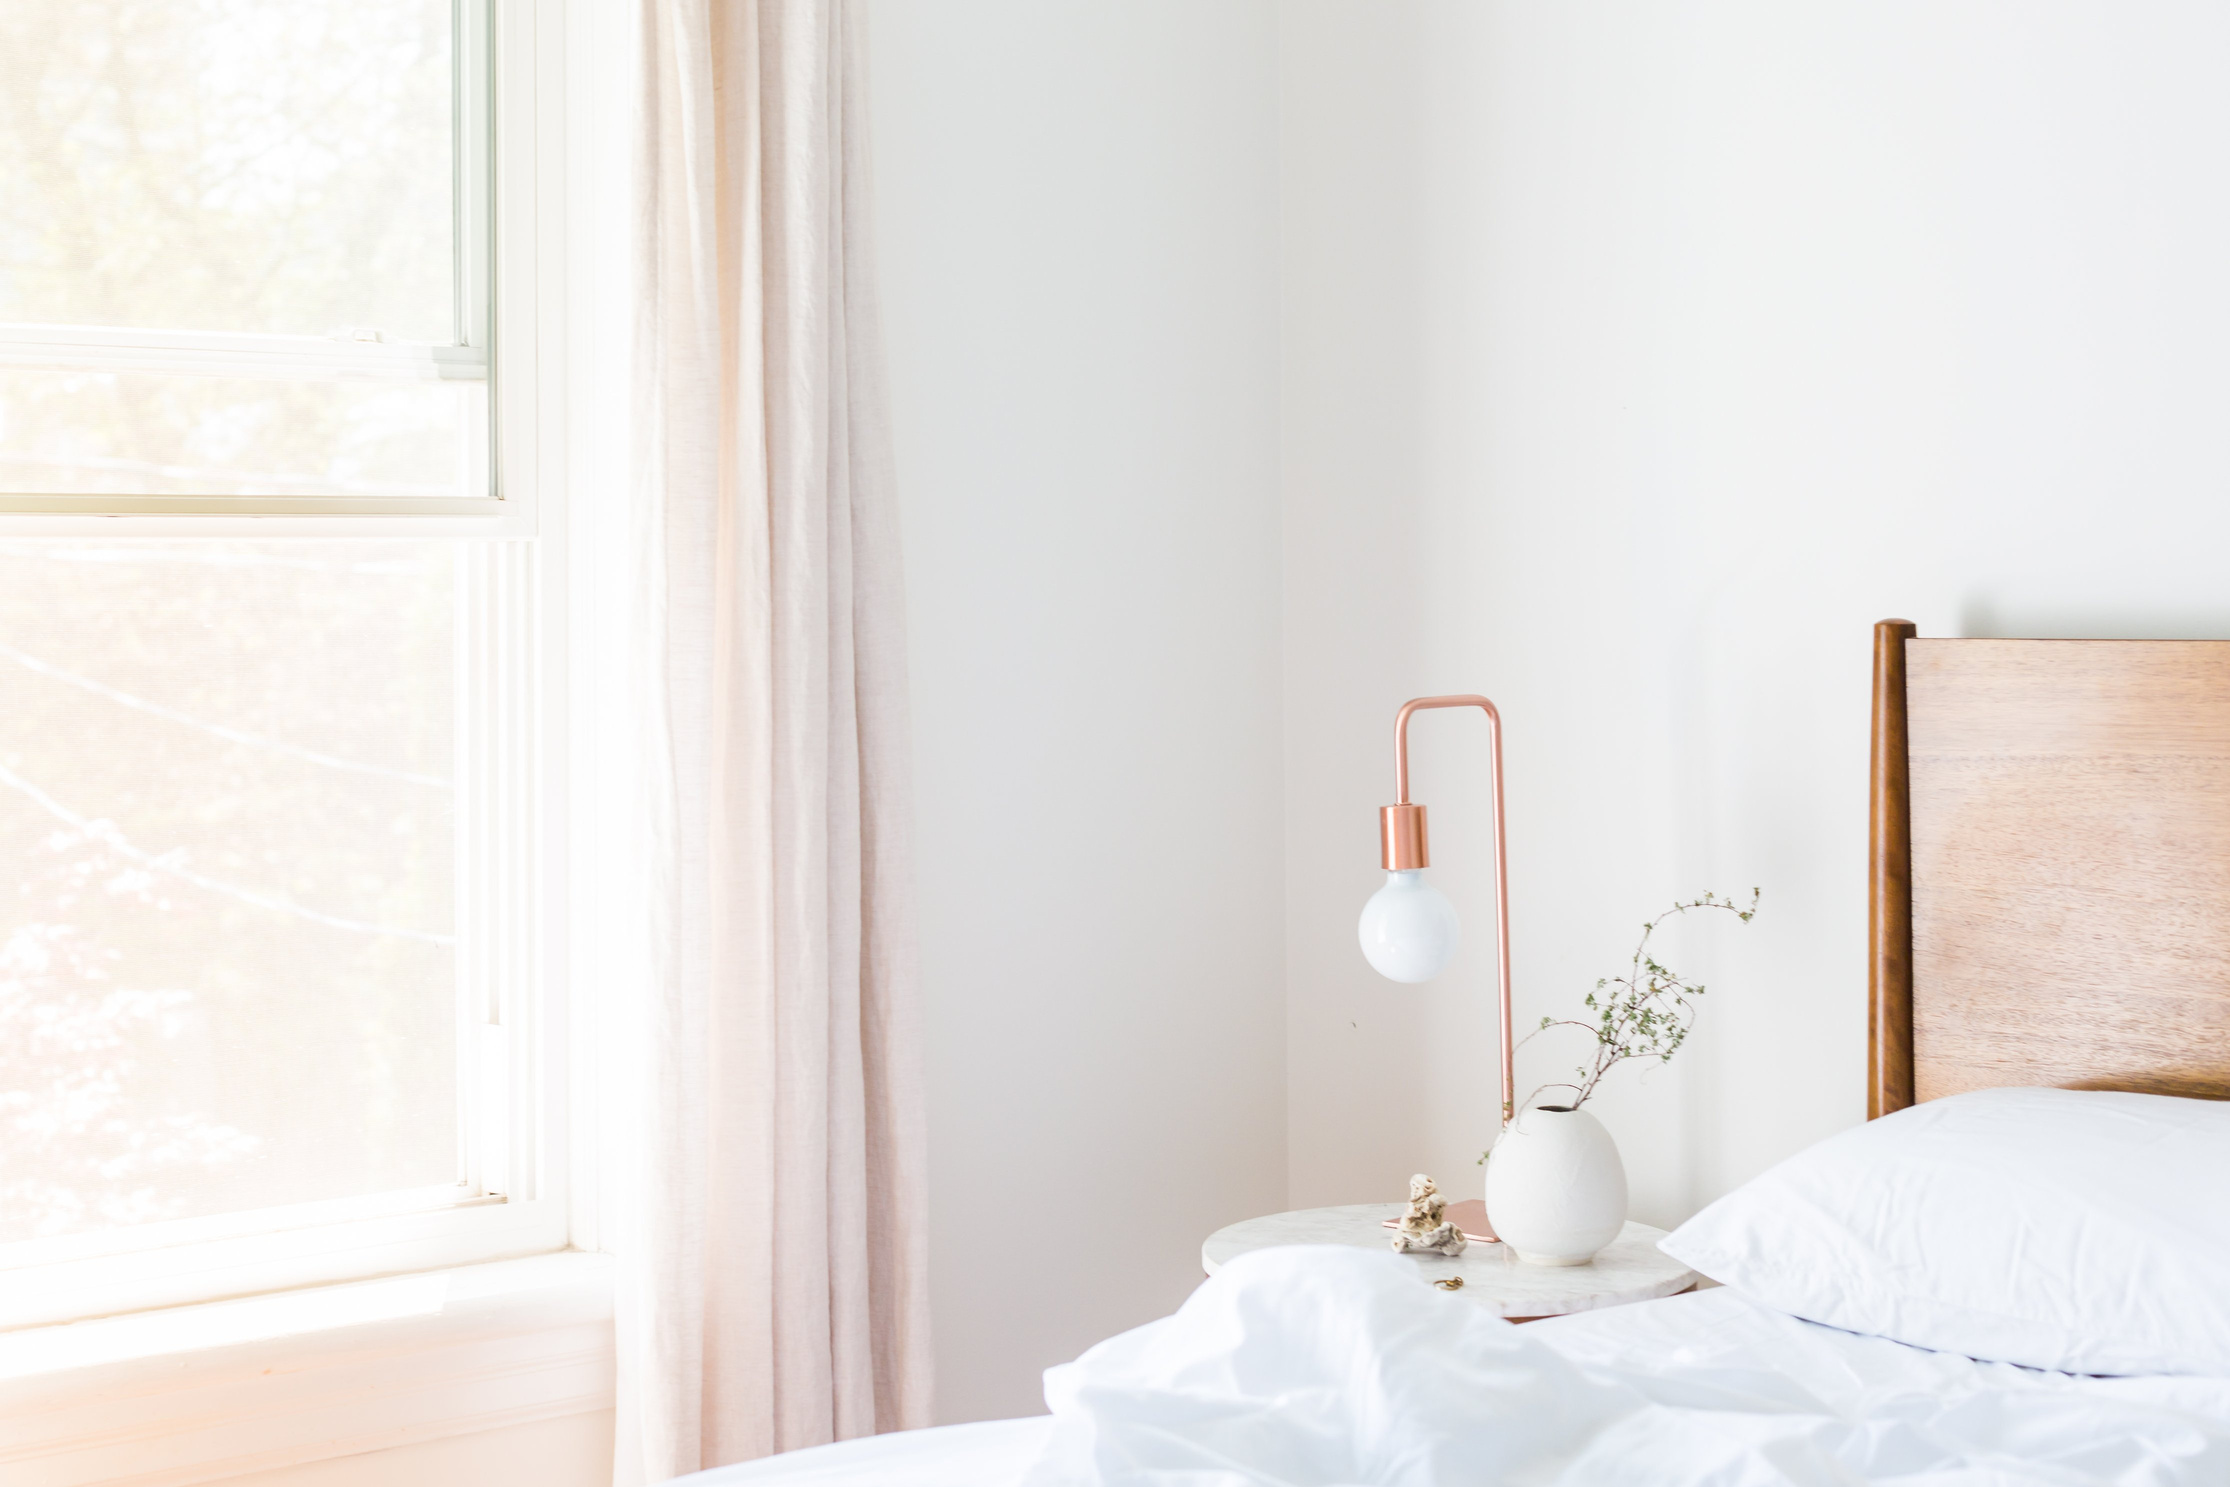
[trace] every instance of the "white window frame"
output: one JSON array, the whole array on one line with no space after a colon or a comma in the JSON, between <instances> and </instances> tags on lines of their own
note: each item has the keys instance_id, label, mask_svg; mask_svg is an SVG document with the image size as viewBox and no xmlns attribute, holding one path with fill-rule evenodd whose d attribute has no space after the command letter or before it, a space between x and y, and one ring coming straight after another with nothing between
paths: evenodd
<instances>
[{"instance_id":1,"label":"white window frame","mask_svg":"<svg viewBox=\"0 0 2230 1487\"><path fill-rule=\"evenodd\" d=\"M486 79L490 148L460 140L461 195L489 200L494 220L464 238L491 246L485 272L464 263L459 278L492 285L483 314L470 294L459 296L466 348L412 348L257 337L135 335L136 355L179 358L266 357L330 369L336 357L369 375L450 375L442 368L500 363L491 409L493 498L455 502L193 497L11 497L0 501L0 536L325 538L359 536L457 539L459 552L458 845L459 1129L465 1133L460 1184L0 1245L0 1329L26 1327L595 1246L585 1145L575 1148L573 1106L592 1081L573 1078L567 970L568 610L565 474L596 436L564 417L567 398L608 390L594 370L564 361L568 323L591 290L587 276L568 273L568 244L611 231L567 199L568 124L589 142L566 97L568 49L583 56L590 6L558 0L462 0L459 77ZM472 159L493 190L475 193ZM470 330L492 315L495 337Z\"/></svg>"}]
</instances>

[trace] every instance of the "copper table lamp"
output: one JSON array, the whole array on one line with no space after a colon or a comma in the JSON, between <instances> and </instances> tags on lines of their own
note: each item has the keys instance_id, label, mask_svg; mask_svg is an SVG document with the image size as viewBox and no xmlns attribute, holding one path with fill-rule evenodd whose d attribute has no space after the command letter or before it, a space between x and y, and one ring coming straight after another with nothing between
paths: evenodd
<instances>
[{"instance_id":1,"label":"copper table lamp","mask_svg":"<svg viewBox=\"0 0 2230 1487\"><path fill-rule=\"evenodd\" d=\"M1429 861L1425 806L1410 802L1406 735L1412 714L1430 709L1478 707L1488 720L1493 832L1493 877L1497 932L1497 979L1500 1045L1501 1125L1506 1126L1515 1113L1502 730L1497 707L1485 696L1465 694L1417 698L1406 703L1398 710L1395 729L1396 803L1381 809L1382 864L1388 879L1364 907L1357 931L1363 953L1375 969L1392 980L1413 984L1429 981L1449 964L1460 940L1460 923L1452 903L1423 877Z\"/></svg>"}]
</instances>

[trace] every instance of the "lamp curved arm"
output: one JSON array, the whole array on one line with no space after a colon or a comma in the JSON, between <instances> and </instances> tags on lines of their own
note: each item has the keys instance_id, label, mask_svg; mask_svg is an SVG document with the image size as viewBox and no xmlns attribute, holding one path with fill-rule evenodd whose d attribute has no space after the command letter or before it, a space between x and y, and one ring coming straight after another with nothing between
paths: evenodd
<instances>
[{"instance_id":1,"label":"lamp curved arm","mask_svg":"<svg viewBox=\"0 0 2230 1487\"><path fill-rule=\"evenodd\" d=\"M1477 707L1486 714L1489 726L1493 877L1496 912L1501 1101L1501 1121L1505 1126L1514 1116L1514 1060L1506 860L1506 842L1502 724L1499 711L1490 699L1473 693L1416 698L1399 708L1395 726L1397 802L1386 814L1387 867L1426 864L1422 807L1413 806L1409 798L1407 735L1411 714L1431 709ZM1414 819L1414 862L1395 860L1394 821Z\"/></svg>"}]
</instances>

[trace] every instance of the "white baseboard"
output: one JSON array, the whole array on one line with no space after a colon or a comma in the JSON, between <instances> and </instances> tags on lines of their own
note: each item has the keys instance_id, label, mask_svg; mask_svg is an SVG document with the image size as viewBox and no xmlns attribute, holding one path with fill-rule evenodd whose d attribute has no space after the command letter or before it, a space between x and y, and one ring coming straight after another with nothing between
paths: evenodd
<instances>
[{"instance_id":1,"label":"white baseboard","mask_svg":"<svg viewBox=\"0 0 2230 1487\"><path fill-rule=\"evenodd\" d=\"M610 1263L604 1255L567 1253L0 1335L0 1480L12 1487L189 1487L251 1472L612 1407L614 1364Z\"/></svg>"}]
</instances>

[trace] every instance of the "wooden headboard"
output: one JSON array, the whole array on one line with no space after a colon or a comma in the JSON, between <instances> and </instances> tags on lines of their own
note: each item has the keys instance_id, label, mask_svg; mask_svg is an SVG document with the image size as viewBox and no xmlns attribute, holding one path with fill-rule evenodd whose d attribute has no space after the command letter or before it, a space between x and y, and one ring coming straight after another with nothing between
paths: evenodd
<instances>
[{"instance_id":1,"label":"wooden headboard","mask_svg":"<svg viewBox=\"0 0 2230 1487\"><path fill-rule=\"evenodd\" d=\"M2005 1085L2046 1085L2230 1098L2230 641L1919 640L1910 621L1888 620L1875 626L1870 892L1869 1118L1962 1090Z\"/></svg>"}]
</instances>

